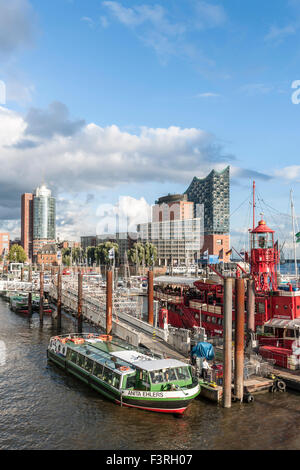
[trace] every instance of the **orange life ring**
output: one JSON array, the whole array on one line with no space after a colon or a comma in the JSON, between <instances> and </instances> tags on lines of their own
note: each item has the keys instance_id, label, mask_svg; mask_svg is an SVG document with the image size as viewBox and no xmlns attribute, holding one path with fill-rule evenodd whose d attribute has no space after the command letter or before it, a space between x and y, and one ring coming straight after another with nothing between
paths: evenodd
<instances>
[{"instance_id":1,"label":"orange life ring","mask_svg":"<svg viewBox=\"0 0 300 470\"><path fill-rule=\"evenodd\" d=\"M130 370L130 368L126 366L122 366L118 369L120 369L120 371L125 371Z\"/></svg>"}]
</instances>

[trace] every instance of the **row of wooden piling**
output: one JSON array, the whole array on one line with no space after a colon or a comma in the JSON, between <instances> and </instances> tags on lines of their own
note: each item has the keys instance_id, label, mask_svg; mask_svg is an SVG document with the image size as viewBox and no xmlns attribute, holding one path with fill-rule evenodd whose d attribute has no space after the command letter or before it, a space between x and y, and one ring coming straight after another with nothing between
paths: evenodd
<instances>
[{"instance_id":1,"label":"row of wooden piling","mask_svg":"<svg viewBox=\"0 0 300 470\"><path fill-rule=\"evenodd\" d=\"M245 321L245 290L244 279L238 278L235 281L235 311L234 362L234 387L233 398L242 402L244 395L244 343L245 333L244 329ZM232 337L233 283L234 279L230 278L225 278L224 283L224 310L223 351L223 406L230 409L232 401ZM255 297L254 282L252 279L247 279L247 334L254 332Z\"/></svg>"}]
</instances>

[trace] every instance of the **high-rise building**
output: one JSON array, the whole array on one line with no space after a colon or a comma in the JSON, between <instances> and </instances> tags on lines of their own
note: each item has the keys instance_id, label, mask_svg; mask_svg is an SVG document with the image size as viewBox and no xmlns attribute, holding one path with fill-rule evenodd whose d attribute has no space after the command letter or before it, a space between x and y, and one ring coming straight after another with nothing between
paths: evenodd
<instances>
[{"instance_id":1,"label":"high-rise building","mask_svg":"<svg viewBox=\"0 0 300 470\"><path fill-rule=\"evenodd\" d=\"M56 202L55 198L51 196L51 190L47 188L45 184L43 184L37 188L34 196L33 205L33 260L44 244L55 243L56 235Z\"/></svg>"},{"instance_id":2,"label":"high-rise building","mask_svg":"<svg viewBox=\"0 0 300 470\"><path fill-rule=\"evenodd\" d=\"M0 233L0 257L3 259L8 254L10 246L10 236L8 232L4 232L6 233Z\"/></svg>"},{"instance_id":3,"label":"high-rise building","mask_svg":"<svg viewBox=\"0 0 300 470\"><path fill-rule=\"evenodd\" d=\"M190 185L185 193L189 200L197 204L203 204L204 208L204 242L201 254L217 255L220 261L228 262L231 258L228 256L230 240L229 232L230 228L229 218L230 202L230 168L228 165L223 171L219 172L212 170L207 177L202 179L194 177Z\"/></svg>"},{"instance_id":4,"label":"high-rise building","mask_svg":"<svg viewBox=\"0 0 300 470\"><path fill-rule=\"evenodd\" d=\"M230 167L228 166L223 171L219 172L212 170L207 177L202 179L194 177L189 187L185 192L189 201L192 201L196 204L204 204L204 228L205 234L228 234L230 229L229 220L230 184Z\"/></svg>"},{"instance_id":5,"label":"high-rise building","mask_svg":"<svg viewBox=\"0 0 300 470\"><path fill-rule=\"evenodd\" d=\"M30 261L36 261L37 254L44 244L55 243L56 233L56 205L55 198L51 196L51 190L47 188L45 184L43 184L36 189L35 194L29 193L23 194L21 198L21 243Z\"/></svg>"},{"instance_id":6,"label":"high-rise building","mask_svg":"<svg viewBox=\"0 0 300 470\"><path fill-rule=\"evenodd\" d=\"M21 196L21 244L26 253L28 260L32 259L33 227L33 193L26 193Z\"/></svg>"}]
</instances>

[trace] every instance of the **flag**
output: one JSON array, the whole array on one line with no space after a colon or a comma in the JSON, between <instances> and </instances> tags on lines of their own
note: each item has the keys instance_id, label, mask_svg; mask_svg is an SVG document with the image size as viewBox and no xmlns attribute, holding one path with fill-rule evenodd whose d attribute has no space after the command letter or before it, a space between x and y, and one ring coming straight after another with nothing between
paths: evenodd
<instances>
[{"instance_id":1,"label":"flag","mask_svg":"<svg viewBox=\"0 0 300 470\"><path fill-rule=\"evenodd\" d=\"M108 255L109 259L114 259L115 253L114 247L113 247L108 251Z\"/></svg>"},{"instance_id":2,"label":"flag","mask_svg":"<svg viewBox=\"0 0 300 470\"><path fill-rule=\"evenodd\" d=\"M226 255L232 254L232 249L230 249L230 250L226 252Z\"/></svg>"},{"instance_id":3,"label":"flag","mask_svg":"<svg viewBox=\"0 0 300 470\"><path fill-rule=\"evenodd\" d=\"M299 232L295 234L296 238L296 243L299 243L300 241L300 232Z\"/></svg>"},{"instance_id":4,"label":"flag","mask_svg":"<svg viewBox=\"0 0 300 470\"><path fill-rule=\"evenodd\" d=\"M208 259L208 250L206 250L203 254L203 259Z\"/></svg>"}]
</instances>

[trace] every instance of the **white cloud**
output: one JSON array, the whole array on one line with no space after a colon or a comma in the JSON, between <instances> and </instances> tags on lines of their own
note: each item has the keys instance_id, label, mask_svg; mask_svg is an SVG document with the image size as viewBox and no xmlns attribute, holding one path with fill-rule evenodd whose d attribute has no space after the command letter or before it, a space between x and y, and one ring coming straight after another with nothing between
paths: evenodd
<instances>
[{"instance_id":1,"label":"white cloud","mask_svg":"<svg viewBox=\"0 0 300 470\"><path fill-rule=\"evenodd\" d=\"M205 98L218 97L221 95L213 92L206 92L204 93L200 93L195 96L198 98Z\"/></svg>"},{"instance_id":2,"label":"white cloud","mask_svg":"<svg viewBox=\"0 0 300 470\"><path fill-rule=\"evenodd\" d=\"M197 62L197 66L201 61L207 66L210 62L198 48L195 44L188 39L189 33L210 28L218 27L226 21L226 15L223 6L213 5L203 1L191 1L187 8L183 10L179 17L177 9L175 15L172 10L157 4L153 5L144 4L132 5L128 7L123 6L120 2L112 1L103 1L102 5L110 15L114 19L131 30L141 42L154 49L162 62L165 63L168 56L181 56Z\"/></svg>"},{"instance_id":3,"label":"white cloud","mask_svg":"<svg viewBox=\"0 0 300 470\"><path fill-rule=\"evenodd\" d=\"M267 35L264 37L265 41L270 42L280 43L284 38L297 32L297 27L294 25L287 25L287 26L280 28L276 26L271 26L269 31Z\"/></svg>"},{"instance_id":4,"label":"white cloud","mask_svg":"<svg viewBox=\"0 0 300 470\"><path fill-rule=\"evenodd\" d=\"M0 107L0 162L1 166L0 181L0 219L17 219L20 215L20 197L23 192L30 192L39 184L43 175L58 198L58 232L73 237L85 231L92 233L103 228L99 223L99 210L96 218L97 200L94 195L104 189L109 201L109 189L115 190L126 195L128 185L138 183L180 183L188 185L194 176L205 177L212 168L219 170L235 161L234 157L225 154L221 145L215 136L203 130L195 128L182 128L174 126L167 128L154 128L142 127L135 134L122 130L115 125L101 127L93 123L86 124L81 120L71 120L66 107L59 105L46 110L31 109L25 117L4 107ZM148 205L144 198L136 199L125 196L120 199L118 208L109 206L115 220L116 209L120 211L120 217L127 213L131 224L144 221ZM253 177L267 179L265 175L233 166L233 177L238 178L248 178ZM68 194L61 201L62 194Z\"/></svg>"},{"instance_id":5,"label":"white cloud","mask_svg":"<svg viewBox=\"0 0 300 470\"><path fill-rule=\"evenodd\" d=\"M265 84L261 83L251 83L249 84L244 85L238 90L242 93L245 93L246 95L253 96L259 94L267 94L271 92L274 88L273 86L269 86Z\"/></svg>"},{"instance_id":6,"label":"white cloud","mask_svg":"<svg viewBox=\"0 0 300 470\"><path fill-rule=\"evenodd\" d=\"M225 23L227 19L227 16L224 9L222 5L215 5L202 1L196 2L196 13L195 22L198 28L203 29L208 28L212 28L217 27Z\"/></svg>"},{"instance_id":7,"label":"white cloud","mask_svg":"<svg viewBox=\"0 0 300 470\"><path fill-rule=\"evenodd\" d=\"M282 168L283 169L278 169L274 171L274 175L279 178L283 179L289 182L291 181L300 182L300 165L292 165Z\"/></svg>"}]
</instances>

